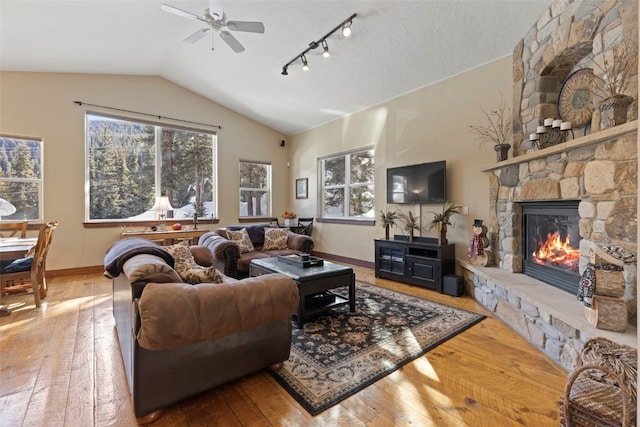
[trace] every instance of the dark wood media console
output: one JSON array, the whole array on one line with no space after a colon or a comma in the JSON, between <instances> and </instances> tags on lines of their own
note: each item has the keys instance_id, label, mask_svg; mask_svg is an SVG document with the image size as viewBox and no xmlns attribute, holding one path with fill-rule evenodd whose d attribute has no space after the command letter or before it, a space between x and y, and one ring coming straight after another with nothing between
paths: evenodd
<instances>
[{"instance_id":1,"label":"dark wood media console","mask_svg":"<svg viewBox=\"0 0 640 427\"><path fill-rule=\"evenodd\" d=\"M416 285L443 293L443 275L455 274L455 244L438 245L437 239L417 237L410 243L407 236L396 235L393 240L375 239L375 276Z\"/></svg>"}]
</instances>

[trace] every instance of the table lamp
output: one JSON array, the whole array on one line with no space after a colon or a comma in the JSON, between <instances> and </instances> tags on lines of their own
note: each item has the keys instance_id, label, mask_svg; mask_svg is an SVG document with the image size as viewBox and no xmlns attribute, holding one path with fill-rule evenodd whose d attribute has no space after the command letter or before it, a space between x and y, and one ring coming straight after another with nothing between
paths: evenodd
<instances>
[{"instance_id":1,"label":"table lamp","mask_svg":"<svg viewBox=\"0 0 640 427\"><path fill-rule=\"evenodd\" d=\"M156 201L154 205L151 210L159 212L158 216L159 220L159 228L162 232L166 230L165 224L166 220L166 211L173 209L167 196L161 196L156 198Z\"/></svg>"}]
</instances>

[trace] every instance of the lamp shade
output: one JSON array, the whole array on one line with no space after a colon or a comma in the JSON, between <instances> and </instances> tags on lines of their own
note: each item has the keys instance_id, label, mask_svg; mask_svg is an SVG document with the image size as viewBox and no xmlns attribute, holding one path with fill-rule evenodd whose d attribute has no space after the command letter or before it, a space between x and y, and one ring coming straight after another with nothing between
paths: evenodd
<instances>
[{"instance_id":1,"label":"lamp shade","mask_svg":"<svg viewBox=\"0 0 640 427\"><path fill-rule=\"evenodd\" d=\"M151 210L154 211L162 211L173 210L173 209L167 196L163 196L156 198L156 201Z\"/></svg>"}]
</instances>

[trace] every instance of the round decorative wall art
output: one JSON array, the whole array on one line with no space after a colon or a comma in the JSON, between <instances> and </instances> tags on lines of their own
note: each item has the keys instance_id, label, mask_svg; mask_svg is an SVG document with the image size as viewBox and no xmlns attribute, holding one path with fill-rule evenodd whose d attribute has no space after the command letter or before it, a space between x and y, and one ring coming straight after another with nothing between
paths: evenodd
<instances>
[{"instance_id":1,"label":"round decorative wall art","mask_svg":"<svg viewBox=\"0 0 640 427\"><path fill-rule=\"evenodd\" d=\"M569 75L564 83L559 96L558 103L558 109L560 117L563 121L571 122L573 128L581 128L587 126L590 122L594 111L593 98L594 84L595 76L592 69L581 69Z\"/></svg>"}]
</instances>

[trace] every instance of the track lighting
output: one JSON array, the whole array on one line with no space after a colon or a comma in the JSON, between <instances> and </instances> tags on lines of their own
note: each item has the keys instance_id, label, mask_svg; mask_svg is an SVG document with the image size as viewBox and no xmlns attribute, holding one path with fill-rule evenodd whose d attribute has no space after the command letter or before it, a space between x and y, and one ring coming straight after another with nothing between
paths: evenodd
<instances>
[{"instance_id":1,"label":"track lighting","mask_svg":"<svg viewBox=\"0 0 640 427\"><path fill-rule=\"evenodd\" d=\"M330 55L329 49L326 40L322 40L321 42L323 49L323 57L328 58Z\"/></svg>"},{"instance_id":2,"label":"track lighting","mask_svg":"<svg viewBox=\"0 0 640 427\"><path fill-rule=\"evenodd\" d=\"M302 61L303 65L302 69L306 71L310 69L306 56L307 53L321 46L323 49L322 56L326 58L330 56L329 48L326 39L328 38L336 32L340 30L344 37L348 37L351 33L351 27L353 19L358 15L355 13L345 20L317 41L312 41L305 50L296 56L283 66L281 74L286 76L288 73L288 67L299 59Z\"/></svg>"},{"instance_id":3,"label":"track lighting","mask_svg":"<svg viewBox=\"0 0 640 427\"><path fill-rule=\"evenodd\" d=\"M349 21L342 26L342 35L345 37L349 37L351 34L351 26L352 22L350 21Z\"/></svg>"}]
</instances>

